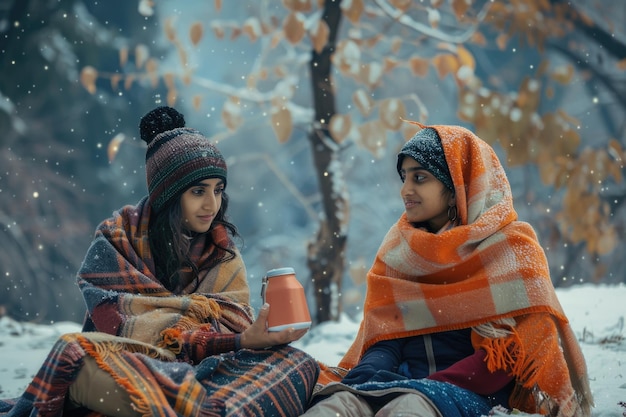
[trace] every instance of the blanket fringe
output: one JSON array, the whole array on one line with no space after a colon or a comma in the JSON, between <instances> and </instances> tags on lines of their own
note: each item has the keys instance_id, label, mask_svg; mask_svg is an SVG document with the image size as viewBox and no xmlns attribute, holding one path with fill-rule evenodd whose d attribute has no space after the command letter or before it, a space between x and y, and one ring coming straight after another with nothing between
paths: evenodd
<instances>
[{"instance_id":1,"label":"blanket fringe","mask_svg":"<svg viewBox=\"0 0 626 417\"><path fill-rule=\"evenodd\" d=\"M190 297L192 301L184 318L188 318L194 321L195 324L200 323L204 323L212 319L218 319L221 314L221 308L218 302L214 300L198 294L192 294Z\"/></svg>"},{"instance_id":2,"label":"blanket fringe","mask_svg":"<svg viewBox=\"0 0 626 417\"><path fill-rule=\"evenodd\" d=\"M157 345L157 347L169 350L178 356L182 351L182 345L180 341L182 331L180 329L176 329L170 328L171 329L166 329L161 332L161 336L162 338Z\"/></svg>"},{"instance_id":3,"label":"blanket fringe","mask_svg":"<svg viewBox=\"0 0 626 417\"><path fill-rule=\"evenodd\" d=\"M141 417L149 417L152 415L152 411L150 409L147 405L146 401L143 399L133 395L129 395L132 402L131 405L132 409L143 416Z\"/></svg>"},{"instance_id":4,"label":"blanket fringe","mask_svg":"<svg viewBox=\"0 0 626 417\"><path fill-rule=\"evenodd\" d=\"M200 328L206 325L209 320L218 319L222 311L221 307L217 301L197 294L190 295L191 301L185 316L181 317L173 327L165 329L160 333L162 339L158 342L157 347L169 350L177 355L182 353L181 334L186 331Z\"/></svg>"},{"instance_id":5,"label":"blanket fringe","mask_svg":"<svg viewBox=\"0 0 626 417\"><path fill-rule=\"evenodd\" d=\"M534 359L527 354L523 347L518 333L512 327L509 336L495 339L490 338L484 339L480 346L487 352L486 361L488 369L492 372L499 370L505 370L515 377L521 384L525 388L530 389L538 383L539 379L539 370L538 365Z\"/></svg>"},{"instance_id":6,"label":"blanket fringe","mask_svg":"<svg viewBox=\"0 0 626 417\"><path fill-rule=\"evenodd\" d=\"M146 417L149 417L150 409L146 399L142 394L127 378L121 377L106 363L105 359L113 352L121 350L121 346L111 343L93 343L81 335L77 335L77 339L82 348L92 357L94 358L98 366L112 376L116 383L126 390L130 397L132 402L132 406Z\"/></svg>"}]
</instances>

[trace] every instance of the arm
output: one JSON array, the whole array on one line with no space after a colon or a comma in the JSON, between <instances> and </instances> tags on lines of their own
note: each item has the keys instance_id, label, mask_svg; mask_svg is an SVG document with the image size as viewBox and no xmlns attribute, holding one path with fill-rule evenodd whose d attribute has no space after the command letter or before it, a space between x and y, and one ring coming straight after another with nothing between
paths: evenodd
<instances>
[{"instance_id":1,"label":"arm","mask_svg":"<svg viewBox=\"0 0 626 417\"><path fill-rule=\"evenodd\" d=\"M279 332L268 332L266 323L269 312L269 305L264 305L260 310L258 318L246 329L241 333L219 333L214 326L207 324L192 330L181 332L174 329L167 330L162 333L163 339L162 346L175 352L178 359L195 364L208 356L238 350L242 348L253 349L263 349L279 345L287 344L301 338L309 329L286 329Z\"/></svg>"},{"instance_id":2,"label":"arm","mask_svg":"<svg viewBox=\"0 0 626 417\"><path fill-rule=\"evenodd\" d=\"M241 335L236 333L219 333L210 325L206 325L196 329L180 333L173 331L168 331L164 333L164 337L163 344L169 349L175 352L179 360L191 363L198 363L206 357L240 349L240 339Z\"/></svg>"},{"instance_id":3,"label":"arm","mask_svg":"<svg viewBox=\"0 0 626 417\"><path fill-rule=\"evenodd\" d=\"M495 393L506 386L513 378L501 369L494 372L489 371L485 362L486 350L480 349L473 354L455 363L451 366L443 370L434 373L426 378L443 382L447 382L482 395L487 395Z\"/></svg>"}]
</instances>

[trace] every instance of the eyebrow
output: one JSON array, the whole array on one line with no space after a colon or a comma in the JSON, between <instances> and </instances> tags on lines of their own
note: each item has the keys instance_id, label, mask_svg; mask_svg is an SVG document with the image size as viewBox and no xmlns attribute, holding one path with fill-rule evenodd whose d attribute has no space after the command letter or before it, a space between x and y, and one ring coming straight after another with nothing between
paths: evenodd
<instances>
[{"instance_id":1,"label":"eyebrow","mask_svg":"<svg viewBox=\"0 0 626 417\"><path fill-rule=\"evenodd\" d=\"M203 182L207 180L206 179L201 181L200 181L194 184L193 186L207 187L211 185ZM216 185L216 187L224 184L224 181L220 179L220 180Z\"/></svg>"},{"instance_id":2,"label":"eyebrow","mask_svg":"<svg viewBox=\"0 0 626 417\"><path fill-rule=\"evenodd\" d=\"M401 169L401 172L406 173L414 172L418 171L422 171L431 172L426 169L426 168L421 166L417 167L413 166L415 167L410 167L407 169Z\"/></svg>"}]
</instances>

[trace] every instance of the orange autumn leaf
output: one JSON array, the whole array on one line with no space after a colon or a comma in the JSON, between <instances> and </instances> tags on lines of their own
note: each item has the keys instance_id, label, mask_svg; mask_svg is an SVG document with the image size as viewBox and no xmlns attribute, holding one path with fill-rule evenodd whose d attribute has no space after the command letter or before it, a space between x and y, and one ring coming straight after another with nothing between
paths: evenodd
<instances>
[{"instance_id":1,"label":"orange autumn leaf","mask_svg":"<svg viewBox=\"0 0 626 417\"><path fill-rule=\"evenodd\" d=\"M471 3L466 0L452 0L452 8L456 16L457 20L462 20L465 16L467 11L471 5Z\"/></svg>"},{"instance_id":2,"label":"orange autumn leaf","mask_svg":"<svg viewBox=\"0 0 626 417\"><path fill-rule=\"evenodd\" d=\"M127 64L129 52L127 47L121 47L119 51L119 56L120 66L123 67Z\"/></svg>"},{"instance_id":3,"label":"orange autumn leaf","mask_svg":"<svg viewBox=\"0 0 626 417\"><path fill-rule=\"evenodd\" d=\"M285 38L292 44L297 44L301 41L305 34L304 19L297 13L290 13L285 19L283 26L283 33L285 34Z\"/></svg>"},{"instance_id":4,"label":"orange autumn leaf","mask_svg":"<svg viewBox=\"0 0 626 417\"><path fill-rule=\"evenodd\" d=\"M280 144L287 142L291 135L293 128L293 124L291 112L284 105L279 108L276 107L272 109L271 118L271 125L274 132Z\"/></svg>"},{"instance_id":5,"label":"orange autumn leaf","mask_svg":"<svg viewBox=\"0 0 626 417\"><path fill-rule=\"evenodd\" d=\"M110 80L111 88L116 92L119 87L119 83L122 78L123 77L119 74L113 74Z\"/></svg>"},{"instance_id":6,"label":"orange autumn leaf","mask_svg":"<svg viewBox=\"0 0 626 417\"><path fill-rule=\"evenodd\" d=\"M177 37L173 25L172 18L169 18L165 20L164 25L164 29L166 36L170 42L174 42L175 41Z\"/></svg>"},{"instance_id":7,"label":"orange autumn leaf","mask_svg":"<svg viewBox=\"0 0 626 417\"><path fill-rule=\"evenodd\" d=\"M176 89L172 89L167 92L166 102L167 101L168 106L175 106L177 99L177 91Z\"/></svg>"},{"instance_id":8,"label":"orange autumn leaf","mask_svg":"<svg viewBox=\"0 0 626 417\"><path fill-rule=\"evenodd\" d=\"M216 21L211 23L211 28L214 34L217 39L223 39L225 35L225 30L221 21Z\"/></svg>"},{"instance_id":9,"label":"orange autumn leaf","mask_svg":"<svg viewBox=\"0 0 626 417\"><path fill-rule=\"evenodd\" d=\"M572 65L562 65L555 69L551 74L552 79L564 85L569 84L572 80L574 76L574 69Z\"/></svg>"},{"instance_id":10,"label":"orange autumn leaf","mask_svg":"<svg viewBox=\"0 0 626 417\"><path fill-rule=\"evenodd\" d=\"M459 67L459 62L457 58L451 54L446 53L437 55L433 59L433 63L437 71L439 78L442 79L449 74L456 74Z\"/></svg>"},{"instance_id":11,"label":"orange autumn leaf","mask_svg":"<svg viewBox=\"0 0 626 417\"><path fill-rule=\"evenodd\" d=\"M146 71L151 82L152 87L155 88L158 84L159 77L158 74L158 64L156 60L152 58L147 61L146 66Z\"/></svg>"},{"instance_id":12,"label":"orange autumn leaf","mask_svg":"<svg viewBox=\"0 0 626 417\"><path fill-rule=\"evenodd\" d=\"M485 36L480 32L475 32L471 37L471 42L477 45L485 47L487 43Z\"/></svg>"},{"instance_id":13,"label":"orange autumn leaf","mask_svg":"<svg viewBox=\"0 0 626 417\"><path fill-rule=\"evenodd\" d=\"M471 52L461 45L457 45L457 54L459 61L462 66L465 66L475 70L476 64L474 57Z\"/></svg>"},{"instance_id":14,"label":"orange autumn leaf","mask_svg":"<svg viewBox=\"0 0 626 417\"><path fill-rule=\"evenodd\" d=\"M499 49L501 50L505 50L509 39L508 35L504 34L501 34L497 36L496 40L496 44L497 44Z\"/></svg>"},{"instance_id":15,"label":"orange autumn leaf","mask_svg":"<svg viewBox=\"0 0 626 417\"><path fill-rule=\"evenodd\" d=\"M199 95L194 95L192 99L193 107L195 110L199 110L201 106L202 102L202 97Z\"/></svg>"},{"instance_id":16,"label":"orange autumn leaf","mask_svg":"<svg viewBox=\"0 0 626 417\"><path fill-rule=\"evenodd\" d=\"M429 67L429 61L425 59L420 57L415 56L410 58L408 63L411 70L414 74L421 77L425 77L428 73Z\"/></svg>"},{"instance_id":17,"label":"orange autumn leaf","mask_svg":"<svg viewBox=\"0 0 626 417\"><path fill-rule=\"evenodd\" d=\"M374 102L372 98L370 93L363 89L358 89L352 96L352 100L355 105L362 115L365 117L369 116L374 106Z\"/></svg>"},{"instance_id":18,"label":"orange autumn leaf","mask_svg":"<svg viewBox=\"0 0 626 417\"><path fill-rule=\"evenodd\" d=\"M140 44L135 47L135 65L137 68L141 68L148 59L149 57L149 51L147 46L142 44Z\"/></svg>"},{"instance_id":19,"label":"orange autumn leaf","mask_svg":"<svg viewBox=\"0 0 626 417\"><path fill-rule=\"evenodd\" d=\"M254 42L263 35L262 25L259 19L255 17L249 17L244 23L242 27L242 33L246 34L250 40L250 41Z\"/></svg>"},{"instance_id":20,"label":"orange autumn leaf","mask_svg":"<svg viewBox=\"0 0 626 417\"><path fill-rule=\"evenodd\" d=\"M401 11L406 12L410 7L412 3L412 0L390 0L389 2L392 6ZM432 7L436 7L438 6L434 6Z\"/></svg>"},{"instance_id":21,"label":"orange autumn leaf","mask_svg":"<svg viewBox=\"0 0 626 417\"><path fill-rule=\"evenodd\" d=\"M351 0L353 1L345 2L341 3L340 7L341 7L343 14L348 20L354 24L358 23L363 12L365 8L364 3L363 5L363 0Z\"/></svg>"},{"instance_id":22,"label":"orange autumn leaf","mask_svg":"<svg viewBox=\"0 0 626 417\"><path fill-rule=\"evenodd\" d=\"M124 86L125 90L129 90L132 86L135 80L135 76L133 74L129 74L125 79L124 82Z\"/></svg>"},{"instance_id":23,"label":"orange autumn leaf","mask_svg":"<svg viewBox=\"0 0 626 417\"><path fill-rule=\"evenodd\" d=\"M293 12L310 12L312 9L312 5L310 0L282 0L284 7Z\"/></svg>"},{"instance_id":24,"label":"orange autumn leaf","mask_svg":"<svg viewBox=\"0 0 626 417\"><path fill-rule=\"evenodd\" d=\"M342 143L346 138L350 132L352 128L352 121L350 116L348 115L335 114L332 117L329 124L329 130L332 137L337 143Z\"/></svg>"},{"instance_id":25,"label":"orange autumn leaf","mask_svg":"<svg viewBox=\"0 0 626 417\"><path fill-rule=\"evenodd\" d=\"M403 123L403 119L406 115L406 110L403 101L397 98L391 98L382 101L379 110L380 120L383 126L389 130L396 131L400 129Z\"/></svg>"},{"instance_id":26,"label":"orange autumn leaf","mask_svg":"<svg viewBox=\"0 0 626 417\"><path fill-rule=\"evenodd\" d=\"M358 129L360 135L360 139L359 143L373 155L377 157L381 156L384 151L386 143L386 131L383 125L379 120L363 123Z\"/></svg>"},{"instance_id":27,"label":"orange autumn leaf","mask_svg":"<svg viewBox=\"0 0 626 417\"><path fill-rule=\"evenodd\" d=\"M109 143L107 147L107 154L109 163L112 163L119 151L121 143L125 140L126 136L122 133L119 133L113 137Z\"/></svg>"},{"instance_id":28,"label":"orange autumn leaf","mask_svg":"<svg viewBox=\"0 0 626 417\"><path fill-rule=\"evenodd\" d=\"M82 85L90 94L94 94L96 92L96 88L95 83L98 77L98 72L93 66L87 66L82 69L80 76L80 81Z\"/></svg>"},{"instance_id":29,"label":"orange autumn leaf","mask_svg":"<svg viewBox=\"0 0 626 417\"><path fill-rule=\"evenodd\" d=\"M241 109L239 101L236 97L232 97L226 101L223 107L221 115L223 122L227 128L231 131L236 131L243 123L243 119L241 115Z\"/></svg>"},{"instance_id":30,"label":"orange autumn leaf","mask_svg":"<svg viewBox=\"0 0 626 417\"><path fill-rule=\"evenodd\" d=\"M190 28L189 33L190 39L192 43L194 46L198 44L202 38L203 36L204 29L202 23L198 22L194 22Z\"/></svg>"},{"instance_id":31,"label":"orange autumn leaf","mask_svg":"<svg viewBox=\"0 0 626 417\"><path fill-rule=\"evenodd\" d=\"M173 89L175 88L175 84L174 83L175 77L173 73L169 72L163 75L163 80L165 85L167 89Z\"/></svg>"},{"instance_id":32,"label":"orange autumn leaf","mask_svg":"<svg viewBox=\"0 0 626 417\"><path fill-rule=\"evenodd\" d=\"M312 42L313 48L318 54L322 52L324 48L328 43L329 36L330 34L330 30L326 22L322 20L318 20L317 24L314 30L311 31L310 36Z\"/></svg>"}]
</instances>

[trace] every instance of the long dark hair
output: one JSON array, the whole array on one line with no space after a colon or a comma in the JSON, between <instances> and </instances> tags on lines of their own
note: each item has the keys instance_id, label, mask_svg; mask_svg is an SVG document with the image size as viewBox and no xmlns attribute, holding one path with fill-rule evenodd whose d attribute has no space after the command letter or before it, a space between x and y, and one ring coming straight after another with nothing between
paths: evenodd
<instances>
[{"instance_id":1,"label":"long dark hair","mask_svg":"<svg viewBox=\"0 0 626 417\"><path fill-rule=\"evenodd\" d=\"M226 214L228 208L229 198L225 191L222 194L222 204L209 230L205 233L206 238L205 247L215 246L218 250L214 250L208 260L201 265L194 264L190 258L190 249L194 241L200 234L186 230L183 226L182 211L180 202L182 194L187 190L183 190L177 197L173 198L159 211L151 215L148 233L149 237L150 247L155 264L157 277L169 291L176 291L187 284L181 282L181 270L186 269L191 269L197 288L199 284L199 268L210 268L235 257L236 253L231 245L225 246L214 240L212 231L219 225L224 226L230 238L241 238L235 225L228 221Z\"/></svg>"}]
</instances>

